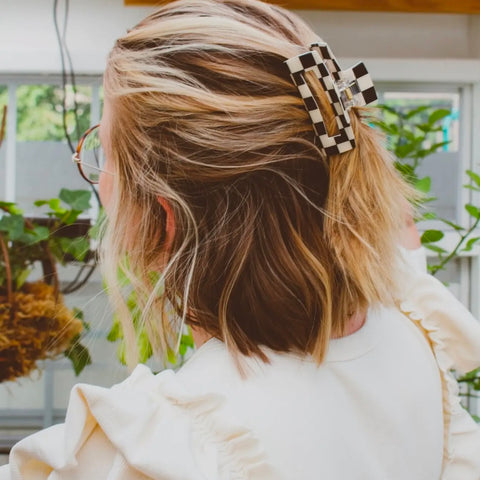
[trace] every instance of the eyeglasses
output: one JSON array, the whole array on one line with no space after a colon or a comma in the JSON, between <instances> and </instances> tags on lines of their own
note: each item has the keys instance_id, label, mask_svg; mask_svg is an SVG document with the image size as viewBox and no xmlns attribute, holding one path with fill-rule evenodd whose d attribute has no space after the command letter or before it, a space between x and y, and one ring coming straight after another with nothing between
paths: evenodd
<instances>
[{"instance_id":1,"label":"eyeglasses","mask_svg":"<svg viewBox=\"0 0 480 480\"><path fill-rule=\"evenodd\" d=\"M104 171L105 155L100 142L99 133L99 124L88 129L82 136L79 141L75 152L72 156L72 161L76 163L80 174L86 181L92 184L98 184L100 175L102 173L113 174L105 170Z\"/></svg>"}]
</instances>

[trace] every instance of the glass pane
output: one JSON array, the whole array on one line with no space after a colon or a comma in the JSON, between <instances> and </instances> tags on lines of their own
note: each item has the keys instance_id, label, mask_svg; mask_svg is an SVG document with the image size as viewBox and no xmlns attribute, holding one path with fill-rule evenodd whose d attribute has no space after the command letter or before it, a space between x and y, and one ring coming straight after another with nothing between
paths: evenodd
<instances>
[{"instance_id":1,"label":"glass pane","mask_svg":"<svg viewBox=\"0 0 480 480\"><path fill-rule=\"evenodd\" d=\"M39 371L35 371L28 377L20 378L12 382L3 382L0 386L0 411L3 409L43 409L45 396L44 389L44 383L42 375Z\"/></svg>"},{"instance_id":2,"label":"glass pane","mask_svg":"<svg viewBox=\"0 0 480 480\"><path fill-rule=\"evenodd\" d=\"M67 359L55 362L54 387L53 396L55 409L65 409L67 405L71 388L78 383L88 383L108 387L125 379L128 375L128 369L118 361L116 352L118 345L107 340L107 336L112 324L111 308L103 288L99 273L97 272L84 288L73 294L65 297L67 305L71 308L77 307L83 311L85 320L90 326L90 331L82 340L82 344L87 347L92 359L92 365L87 365L79 377L75 376L71 363Z\"/></svg>"},{"instance_id":3,"label":"glass pane","mask_svg":"<svg viewBox=\"0 0 480 480\"><path fill-rule=\"evenodd\" d=\"M90 126L91 86L77 86L75 93L70 85L66 90L66 106L67 112L65 116L63 110L63 89L58 85L19 85L17 89L17 133L16 156L16 201L28 213L34 213L33 202L38 199L47 199L57 196L61 188L76 189L89 189L88 185L79 175L76 167L71 161L71 150L67 142L67 134L74 149L79 137Z\"/></svg>"},{"instance_id":4,"label":"glass pane","mask_svg":"<svg viewBox=\"0 0 480 480\"><path fill-rule=\"evenodd\" d=\"M64 92L60 85L22 85L17 87L17 141L21 142L30 141L65 141L66 136L64 127L63 116ZM66 115L65 119L67 131L73 142L77 142L79 137L89 126L90 117L91 87L87 86L77 86L74 93L72 85L67 85L65 100Z\"/></svg>"},{"instance_id":5,"label":"glass pane","mask_svg":"<svg viewBox=\"0 0 480 480\"><path fill-rule=\"evenodd\" d=\"M441 130L428 137L427 144L446 142L450 142L441 148L441 151L448 152L457 152L459 149L459 126L460 96L458 93L414 92L385 92L383 96L385 104L398 110L407 113L419 107L429 107L415 117L415 122L419 122L428 123L430 113L434 110L444 109L450 112L447 116L443 117L439 123ZM384 114L388 117L388 111Z\"/></svg>"},{"instance_id":6,"label":"glass pane","mask_svg":"<svg viewBox=\"0 0 480 480\"><path fill-rule=\"evenodd\" d=\"M387 90L383 92L381 102L399 112L401 119L395 114L389 111L384 111L384 120L388 123L396 123L399 128L406 127L410 133L408 139L393 135L389 136L389 148L393 150L406 144L410 144L417 139L421 139L419 148L428 154L413 158L407 153L405 159L397 154L398 163L414 166L417 177L421 179L429 177L431 181L431 188L427 195L435 199L425 204L425 211L434 213L438 216L457 223L459 222L458 214L459 210L458 202L461 176L463 172L461 157L462 148L460 135L461 101L460 90L448 92L406 91ZM407 115L417 109L416 113L410 117ZM427 151L432 147L432 152Z\"/></svg>"}]
</instances>

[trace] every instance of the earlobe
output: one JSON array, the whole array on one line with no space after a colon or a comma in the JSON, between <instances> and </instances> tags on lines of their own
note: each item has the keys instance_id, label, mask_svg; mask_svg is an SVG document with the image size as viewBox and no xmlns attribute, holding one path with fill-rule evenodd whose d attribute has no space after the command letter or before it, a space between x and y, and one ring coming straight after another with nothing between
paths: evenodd
<instances>
[{"instance_id":1,"label":"earlobe","mask_svg":"<svg viewBox=\"0 0 480 480\"><path fill-rule=\"evenodd\" d=\"M158 201L164 210L166 215L166 223L165 227L166 235L166 249L169 250L173 242L175 234L175 220L172 207L171 206L166 199L160 196L156 196Z\"/></svg>"}]
</instances>

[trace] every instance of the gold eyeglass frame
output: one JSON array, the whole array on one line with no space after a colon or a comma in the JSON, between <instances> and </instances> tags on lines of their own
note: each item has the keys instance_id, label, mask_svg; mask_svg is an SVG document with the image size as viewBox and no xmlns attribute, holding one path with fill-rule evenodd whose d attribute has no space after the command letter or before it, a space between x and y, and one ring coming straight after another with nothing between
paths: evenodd
<instances>
[{"instance_id":1,"label":"gold eyeglass frame","mask_svg":"<svg viewBox=\"0 0 480 480\"><path fill-rule=\"evenodd\" d=\"M100 127L100 124L96 124L88 129L84 133L79 140L77 145L76 150L72 155L72 160L77 166L79 172L83 179L89 183L95 185L99 183L99 181L92 181L84 172L82 168L83 163L80 157L80 153L83 147L83 145L88 135L96 129ZM112 173L98 167L92 166L93 165L88 165L89 168L99 171L101 173L105 173L110 175L114 175Z\"/></svg>"}]
</instances>

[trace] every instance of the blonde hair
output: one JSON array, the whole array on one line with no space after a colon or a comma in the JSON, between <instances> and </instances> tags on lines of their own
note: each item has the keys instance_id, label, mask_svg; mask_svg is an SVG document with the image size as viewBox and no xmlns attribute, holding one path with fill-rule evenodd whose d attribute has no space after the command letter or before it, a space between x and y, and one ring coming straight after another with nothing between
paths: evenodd
<instances>
[{"instance_id":1,"label":"blonde hair","mask_svg":"<svg viewBox=\"0 0 480 480\"><path fill-rule=\"evenodd\" d=\"M130 363L135 362L135 333L118 284L117 269L119 264L131 280L154 348L164 349L174 344L183 320L226 342L232 352L266 358L262 345L277 351L310 352L319 363L324 359L330 337L344 334L346 322L353 313L375 303L391 304L396 288L394 271L397 236L405 217L405 196L411 192L398 176L378 134L362 118L369 110L352 109L351 116L358 147L344 154L325 158L315 144L312 124L296 87L292 82L283 61L307 50L310 44L320 39L299 18L282 8L253 0L181 0L166 4L117 41L109 57L105 80L105 93L113 112L109 131L111 159L118 172L103 245L105 273L130 346ZM309 80L332 133L336 129L332 109L318 81ZM166 237L166 215L157 198L161 197L170 205L176 228L170 243ZM162 271L161 279L149 273Z\"/></svg>"}]
</instances>

